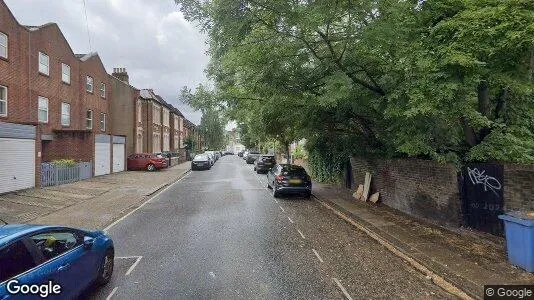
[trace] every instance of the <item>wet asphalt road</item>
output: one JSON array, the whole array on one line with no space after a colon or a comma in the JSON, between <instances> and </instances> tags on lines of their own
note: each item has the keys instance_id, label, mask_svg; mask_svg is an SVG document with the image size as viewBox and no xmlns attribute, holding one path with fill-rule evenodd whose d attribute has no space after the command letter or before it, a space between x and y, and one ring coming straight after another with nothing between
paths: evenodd
<instances>
[{"instance_id":1,"label":"wet asphalt road","mask_svg":"<svg viewBox=\"0 0 534 300\"><path fill-rule=\"evenodd\" d=\"M353 299L403 299L453 298L373 240L339 218L315 201L298 198L274 199L266 186L265 175L258 175L238 156L227 156L220 159L210 171L193 171L108 231L116 243L116 271L111 283L92 297L105 299L111 295L113 299L344 299L347 293Z\"/></svg>"}]
</instances>

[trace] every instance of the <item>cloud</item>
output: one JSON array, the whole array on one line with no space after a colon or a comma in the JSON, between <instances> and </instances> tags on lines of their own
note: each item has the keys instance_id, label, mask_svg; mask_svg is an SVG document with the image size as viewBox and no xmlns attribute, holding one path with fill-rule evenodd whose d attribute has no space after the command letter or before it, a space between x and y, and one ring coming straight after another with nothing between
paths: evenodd
<instances>
[{"instance_id":1,"label":"cloud","mask_svg":"<svg viewBox=\"0 0 534 300\"><path fill-rule=\"evenodd\" d=\"M83 0L4 0L21 24L36 25L52 22L57 22L75 53L98 52L109 73L115 67L126 67L130 76L130 83L139 88L152 88L169 102L177 107L194 123L200 123L201 113L194 111L185 104L179 103L178 94L182 86L194 87L200 83L206 84L207 80L203 71L208 63L209 58L206 54L207 47L205 43L206 38L191 23L187 22L172 0L86 0L86 6L91 43L89 43Z\"/></svg>"}]
</instances>

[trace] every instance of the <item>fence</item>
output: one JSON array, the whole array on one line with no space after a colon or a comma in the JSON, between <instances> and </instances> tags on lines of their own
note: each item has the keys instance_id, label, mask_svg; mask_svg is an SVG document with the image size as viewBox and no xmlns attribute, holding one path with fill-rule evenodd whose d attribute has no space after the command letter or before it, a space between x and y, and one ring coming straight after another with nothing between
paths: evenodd
<instances>
[{"instance_id":1,"label":"fence","mask_svg":"<svg viewBox=\"0 0 534 300\"><path fill-rule=\"evenodd\" d=\"M41 187L65 184L87 179L92 177L92 162L81 162L69 167L65 166L59 166L54 164L48 163L41 163Z\"/></svg>"}]
</instances>

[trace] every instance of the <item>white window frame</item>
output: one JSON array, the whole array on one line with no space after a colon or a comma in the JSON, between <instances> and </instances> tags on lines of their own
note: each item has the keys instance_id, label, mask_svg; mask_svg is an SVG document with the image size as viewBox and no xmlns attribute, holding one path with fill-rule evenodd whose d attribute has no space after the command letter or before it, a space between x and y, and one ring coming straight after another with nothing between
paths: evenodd
<instances>
[{"instance_id":1,"label":"white window frame","mask_svg":"<svg viewBox=\"0 0 534 300\"><path fill-rule=\"evenodd\" d=\"M0 85L0 89L3 89L5 93L4 92L5 96L6 97L2 98L0 96L0 103L3 103L5 108L5 110L4 112L0 111L0 117L7 117L8 113L8 88L4 86Z\"/></svg>"},{"instance_id":2,"label":"white window frame","mask_svg":"<svg viewBox=\"0 0 534 300\"><path fill-rule=\"evenodd\" d=\"M86 128L89 129L93 129L93 111L91 110L87 110L86 113ZM90 113L90 119L87 115L87 113ZM87 126L88 122L90 122L90 126Z\"/></svg>"},{"instance_id":3,"label":"white window frame","mask_svg":"<svg viewBox=\"0 0 534 300\"><path fill-rule=\"evenodd\" d=\"M92 93L93 93L94 89L94 81L93 77L92 77L88 75L86 77L86 91ZM90 89L87 88L90 86Z\"/></svg>"},{"instance_id":4,"label":"white window frame","mask_svg":"<svg viewBox=\"0 0 534 300\"><path fill-rule=\"evenodd\" d=\"M137 113L138 123L142 122L142 106L141 101L138 101Z\"/></svg>"},{"instance_id":5,"label":"white window frame","mask_svg":"<svg viewBox=\"0 0 534 300\"><path fill-rule=\"evenodd\" d=\"M39 52L39 59L38 57L39 65L39 72L46 75L49 75L50 67L50 59L48 55L42 52ZM45 64L44 58L46 58L46 62ZM47 69L44 69L45 68Z\"/></svg>"},{"instance_id":6,"label":"white window frame","mask_svg":"<svg viewBox=\"0 0 534 300\"><path fill-rule=\"evenodd\" d=\"M100 113L100 130L103 132L107 131L106 130L106 114L104 113Z\"/></svg>"},{"instance_id":7,"label":"white window frame","mask_svg":"<svg viewBox=\"0 0 534 300\"><path fill-rule=\"evenodd\" d=\"M70 65L63 63L62 62L61 70L62 78L62 82L69 84L71 83L71 70ZM64 72L66 71L64 70L68 70L68 74Z\"/></svg>"},{"instance_id":8,"label":"white window frame","mask_svg":"<svg viewBox=\"0 0 534 300\"><path fill-rule=\"evenodd\" d=\"M61 105L61 121L60 121L62 126L70 126L71 120L71 107L70 103L66 102L62 102ZM63 121L67 120L66 121L66 122ZM67 109L68 111L65 110Z\"/></svg>"},{"instance_id":9,"label":"white window frame","mask_svg":"<svg viewBox=\"0 0 534 300\"><path fill-rule=\"evenodd\" d=\"M102 82L101 81L100 90L100 94L101 98L104 98L105 100L106 96L106 84Z\"/></svg>"},{"instance_id":10,"label":"white window frame","mask_svg":"<svg viewBox=\"0 0 534 300\"><path fill-rule=\"evenodd\" d=\"M5 56L1 54L0 53L0 57L7 59L8 59L9 53L9 38L6 33L0 32L0 37L5 37L5 44L2 43L0 39L0 48L5 49Z\"/></svg>"},{"instance_id":11,"label":"white window frame","mask_svg":"<svg viewBox=\"0 0 534 300\"><path fill-rule=\"evenodd\" d=\"M38 121L41 123L48 123L49 119L49 100L48 98L39 96L38 99ZM46 120L41 120L40 117L40 113L41 111L45 111L46 113ZM46 103L46 107L42 106L41 103L41 102Z\"/></svg>"}]
</instances>

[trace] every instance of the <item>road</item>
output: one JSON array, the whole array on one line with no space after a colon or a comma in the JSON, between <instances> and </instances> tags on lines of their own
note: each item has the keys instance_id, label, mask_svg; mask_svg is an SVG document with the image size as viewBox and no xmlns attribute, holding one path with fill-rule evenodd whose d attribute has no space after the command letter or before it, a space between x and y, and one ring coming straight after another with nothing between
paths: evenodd
<instances>
[{"instance_id":1,"label":"road","mask_svg":"<svg viewBox=\"0 0 534 300\"><path fill-rule=\"evenodd\" d=\"M116 269L111 283L91 296L96 299L329 299L393 298L418 299L448 299L453 298L385 248L314 201L300 198L274 198L266 187L265 175L258 175L238 156L227 156L220 159L211 170L192 172L159 194L136 211L118 222L108 231L114 240L116 249Z\"/></svg>"}]
</instances>

